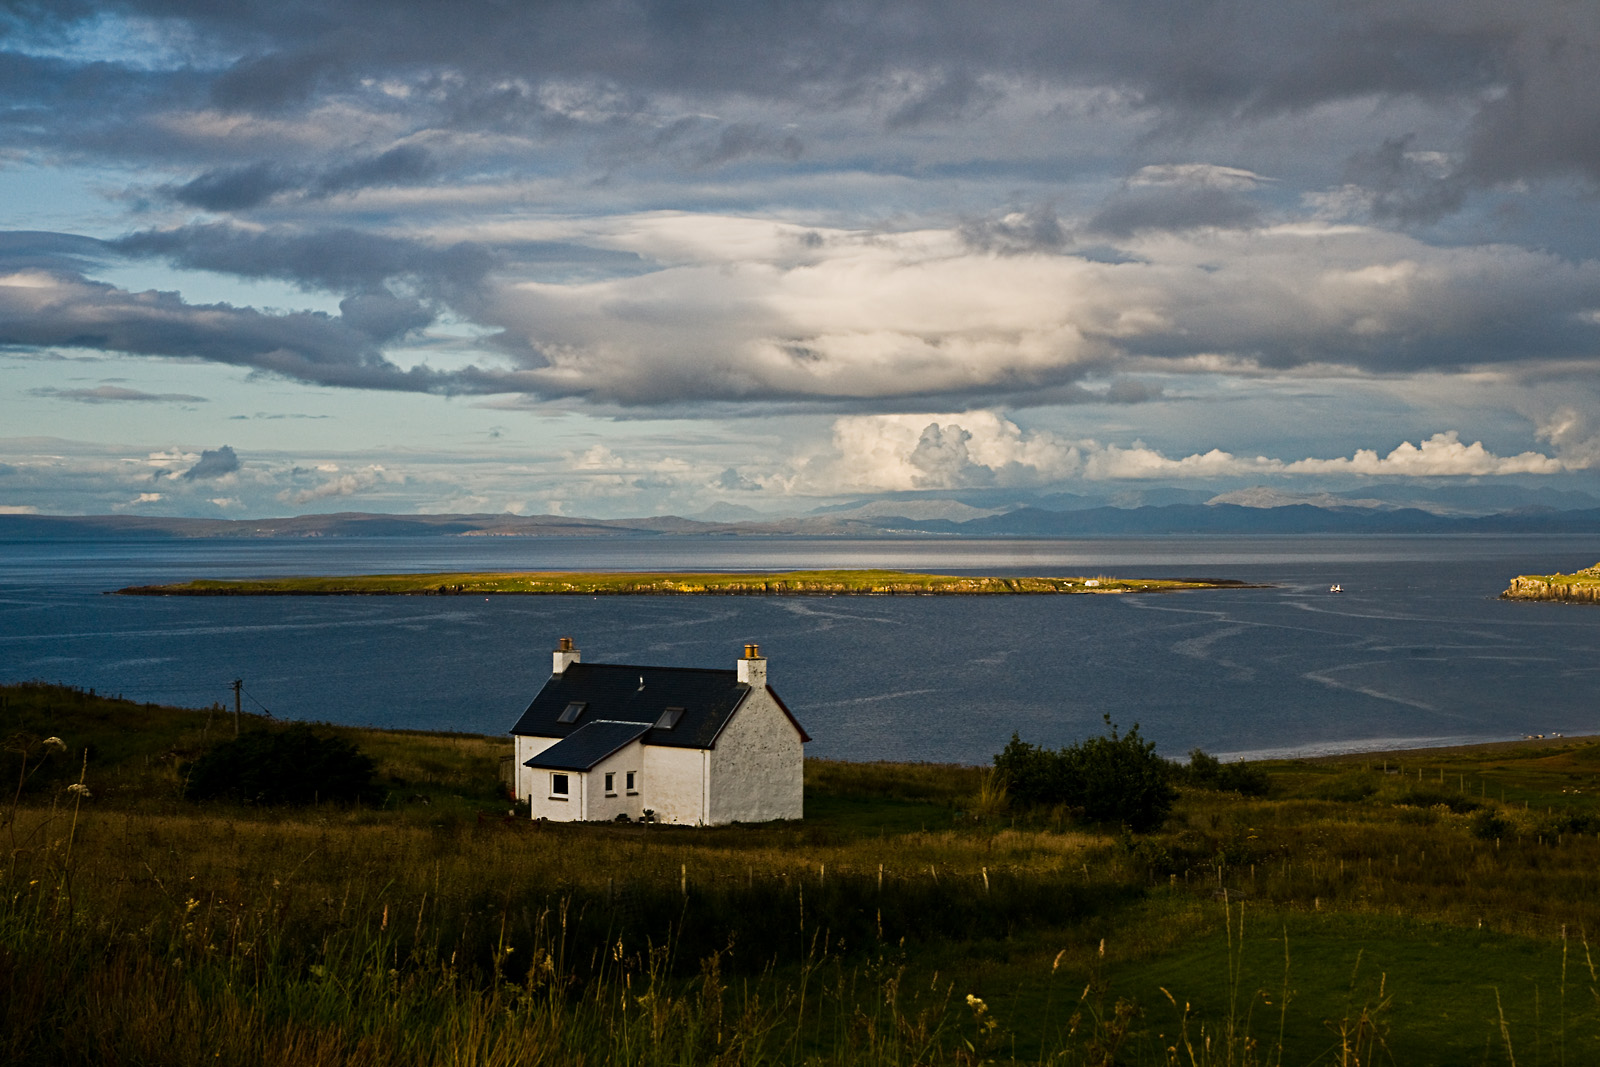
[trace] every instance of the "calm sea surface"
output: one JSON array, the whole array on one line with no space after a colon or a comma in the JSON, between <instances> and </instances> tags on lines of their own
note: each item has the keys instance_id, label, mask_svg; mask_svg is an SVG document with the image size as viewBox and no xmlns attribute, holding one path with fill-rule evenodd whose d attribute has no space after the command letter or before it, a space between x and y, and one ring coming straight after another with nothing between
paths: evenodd
<instances>
[{"instance_id":1,"label":"calm sea surface","mask_svg":"<svg viewBox=\"0 0 1600 1067\"><path fill-rule=\"evenodd\" d=\"M1167 755L1199 746L1219 754L1307 753L1517 737L1530 732L1600 733L1600 608L1497 601L1512 574L1583 568L1600 559L1600 537L1177 538L1075 541L988 541L349 539L321 541L0 543L0 680L46 679L147 700L199 705L230 699L229 681L243 677L250 706L286 718L497 733L506 730L547 676L555 638L571 634L589 662L731 667L745 641L758 641L770 659L770 679L813 736L811 756L985 762L1014 733L1055 747L1099 730L1104 712L1125 726L1136 721ZM1271 588L1140 596L873 598L610 597L150 598L102 595L123 585L194 578L483 569L771 569L881 567L955 573L1232 577Z\"/></svg>"}]
</instances>

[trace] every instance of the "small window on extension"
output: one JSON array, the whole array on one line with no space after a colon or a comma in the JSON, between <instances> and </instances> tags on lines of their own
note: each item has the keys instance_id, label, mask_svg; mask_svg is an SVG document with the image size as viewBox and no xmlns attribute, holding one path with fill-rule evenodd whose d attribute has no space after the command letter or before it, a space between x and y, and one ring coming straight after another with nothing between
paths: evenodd
<instances>
[{"instance_id":1,"label":"small window on extension","mask_svg":"<svg viewBox=\"0 0 1600 1067\"><path fill-rule=\"evenodd\" d=\"M653 726L658 729L670 730L674 728L683 715L685 709L681 707L667 707Z\"/></svg>"},{"instance_id":2,"label":"small window on extension","mask_svg":"<svg viewBox=\"0 0 1600 1067\"><path fill-rule=\"evenodd\" d=\"M551 778L550 790L552 797L559 797L564 800L569 792L569 778L567 774L561 773L552 773Z\"/></svg>"},{"instance_id":3,"label":"small window on extension","mask_svg":"<svg viewBox=\"0 0 1600 1067\"><path fill-rule=\"evenodd\" d=\"M575 722L586 708L586 702L570 702L558 716L558 723L567 724Z\"/></svg>"}]
</instances>

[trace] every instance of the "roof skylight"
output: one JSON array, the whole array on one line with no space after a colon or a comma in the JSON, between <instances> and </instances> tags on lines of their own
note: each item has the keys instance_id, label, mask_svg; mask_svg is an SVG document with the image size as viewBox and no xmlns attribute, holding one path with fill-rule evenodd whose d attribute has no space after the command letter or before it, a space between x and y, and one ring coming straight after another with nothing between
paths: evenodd
<instances>
[{"instance_id":1,"label":"roof skylight","mask_svg":"<svg viewBox=\"0 0 1600 1067\"><path fill-rule=\"evenodd\" d=\"M575 722L586 708L587 702L570 702L558 716L557 723L568 724Z\"/></svg>"},{"instance_id":2,"label":"roof skylight","mask_svg":"<svg viewBox=\"0 0 1600 1067\"><path fill-rule=\"evenodd\" d=\"M658 729L670 730L674 728L684 713L684 707L667 707L653 726Z\"/></svg>"}]
</instances>

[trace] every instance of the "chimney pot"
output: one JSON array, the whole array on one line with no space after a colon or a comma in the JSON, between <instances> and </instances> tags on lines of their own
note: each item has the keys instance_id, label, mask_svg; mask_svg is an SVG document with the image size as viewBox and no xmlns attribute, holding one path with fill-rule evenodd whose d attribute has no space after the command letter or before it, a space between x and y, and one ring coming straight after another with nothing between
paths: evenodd
<instances>
[{"instance_id":1,"label":"chimney pot","mask_svg":"<svg viewBox=\"0 0 1600 1067\"><path fill-rule=\"evenodd\" d=\"M754 688L762 688L766 687L767 661L760 653L759 646L754 643L746 643L743 656L737 662L737 680Z\"/></svg>"},{"instance_id":2,"label":"chimney pot","mask_svg":"<svg viewBox=\"0 0 1600 1067\"><path fill-rule=\"evenodd\" d=\"M575 647L571 637L561 637L558 642L558 648L553 652L552 669L552 675L562 675L568 666L581 661L581 651Z\"/></svg>"}]
</instances>

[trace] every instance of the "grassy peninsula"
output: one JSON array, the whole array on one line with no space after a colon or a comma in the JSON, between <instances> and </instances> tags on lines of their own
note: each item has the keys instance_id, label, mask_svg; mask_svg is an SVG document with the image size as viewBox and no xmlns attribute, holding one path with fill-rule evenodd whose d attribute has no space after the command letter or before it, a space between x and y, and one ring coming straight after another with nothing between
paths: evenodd
<instances>
[{"instance_id":1,"label":"grassy peninsula","mask_svg":"<svg viewBox=\"0 0 1600 1067\"><path fill-rule=\"evenodd\" d=\"M247 596L276 595L681 595L939 595L1114 594L1210 588L1239 588L1243 583L1224 580L1121 579L1109 577L986 577L925 574L887 570L827 570L769 573L512 572L407 574L334 577L295 577L253 580L201 580L165 585L128 587L117 592L128 595Z\"/></svg>"},{"instance_id":2,"label":"grassy peninsula","mask_svg":"<svg viewBox=\"0 0 1600 1067\"><path fill-rule=\"evenodd\" d=\"M59 686L0 688L7 800L0 807L0 1061L18 1064L446 1065L905 1064L1231 1065L1600 1062L1600 944L1600 743L1577 739L1264 764L1272 785L1265 798L1184 786L1173 814L1147 835L1080 821L1069 811L1019 812L981 767L807 761L804 822L701 830L641 825L542 825L511 816L495 771L505 738L331 728L375 759L380 790L367 805L278 807L181 799L190 762L235 727L223 712L142 705ZM247 715L244 731L278 728Z\"/></svg>"},{"instance_id":3,"label":"grassy peninsula","mask_svg":"<svg viewBox=\"0 0 1600 1067\"><path fill-rule=\"evenodd\" d=\"M1501 596L1506 599L1537 600L1557 600L1595 603L1600 601L1600 563L1571 574L1527 575L1515 577Z\"/></svg>"}]
</instances>

